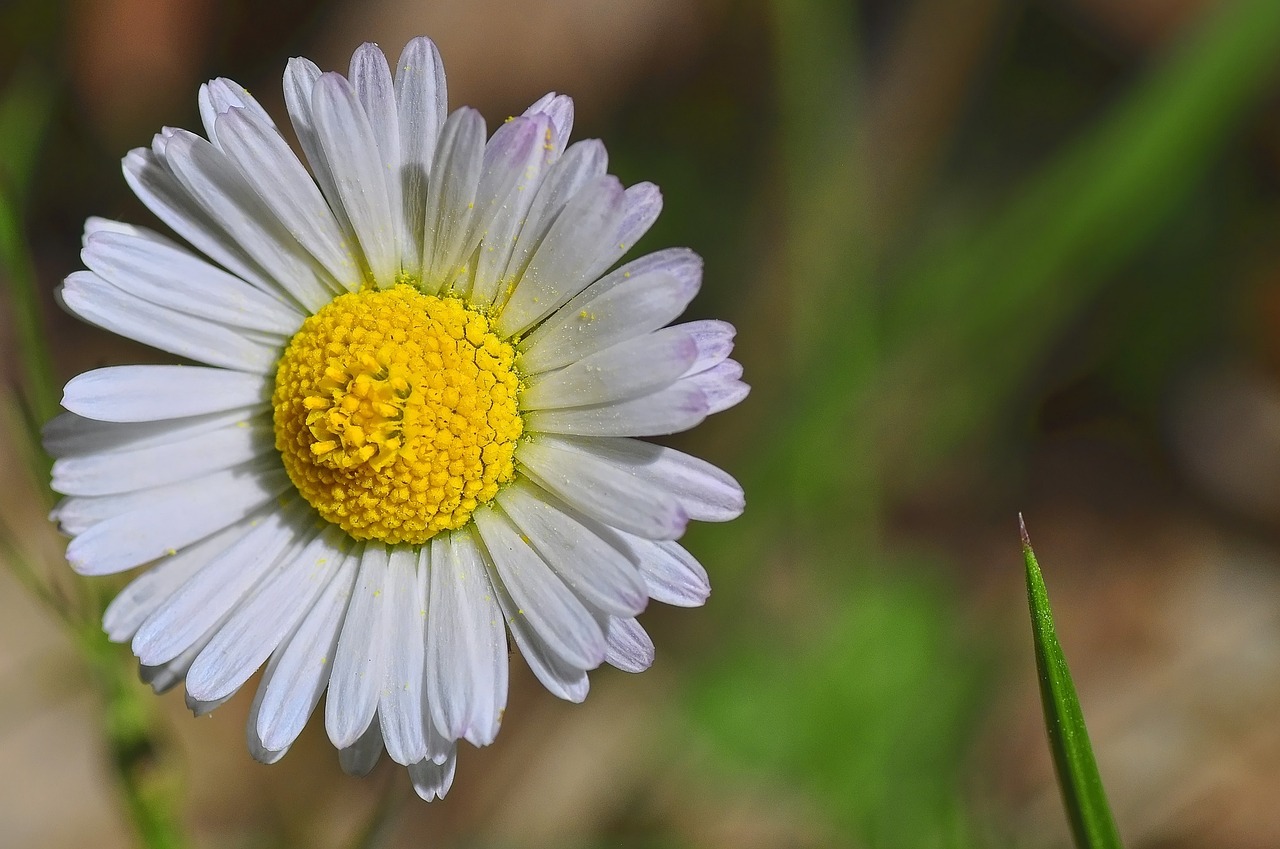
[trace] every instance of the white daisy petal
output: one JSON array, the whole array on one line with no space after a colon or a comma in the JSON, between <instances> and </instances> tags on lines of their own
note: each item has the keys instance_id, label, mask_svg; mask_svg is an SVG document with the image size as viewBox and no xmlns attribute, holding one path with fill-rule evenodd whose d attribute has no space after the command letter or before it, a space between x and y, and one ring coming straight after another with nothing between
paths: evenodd
<instances>
[{"instance_id":1,"label":"white daisy petal","mask_svg":"<svg viewBox=\"0 0 1280 849\"><path fill-rule=\"evenodd\" d=\"M703 421L710 413L710 401L693 378L685 378L652 394L615 403L573 408L532 411L526 416L526 427L534 432L584 436L637 437L671 434L690 429Z\"/></svg>"},{"instance_id":2,"label":"white daisy petal","mask_svg":"<svg viewBox=\"0 0 1280 849\"><path fill-rule=\"evenodd\" d=\"M253 701L248 708L248 717L244 725L244 740L251 758L260 763L276 763L290 751L286 744L278 749L268 749L262 741L257 730L257 722L262 715L262 701L266 696L266 685L275 675L275 671L280 662L280 653L284 647L281 645L266 663L266 670L262 671L262 682L253 693ZM285 639L284 646L290 641Z\"/></svg>"},{"instance_id":3,"label":"white daisy petal","mask_svg":"<svg viewBox=\"0 0 1280 849\"><path fill-rule=\"evenodd\" d=\"M248 427L256 422L265 420L265 404L256 407L233 409L225 412L154 421L121 423L95 420L72 413L63 413L51 420L42 431L42 440L46 449L52 456L67 457L161 445L181 440L200 433L208 433L227 427Z\"/></svg>"},{"instance_id":4,"label":"white daisy petal","mask_svg":"<svg viewBox=\"0 0 1280 849\"><path fill-rule=\"evenodd\" d=\"M426 677L427 699L432 719L443 736L452 739L464 738L476 746L488 745L496 736L507 696L508 674L507 642L503 618L486 571L483 559L470 530L465 528L432 540L430 547L430 582L426 648Z\"/></svg>"},{"instance_id":5,"label":"white daisy petal","mask_svg":"<svg viewBox=\"0 0 1280 849\"><path fill-rule=\"evenodd\" d=\"M378 718L374 715L368 725L350 746L339 748L339 763L344 772L350 775L361 777L368 775L380 759L383 749L383 743Z\"/></svg>"},{"instance_id":6,"label":"white daisy petal","mask_svg":"<svg viewBox=\"0 0 1280 849\"><path fill-rule=\"evenodd\" d=\"M289 60L284 77L284 98L291 122L310 169L344 232L349 235L348 241L354 240L354 233L336 186L335 179L320 141L312 108L312 96L315 85L322 72L314 63L304 58L296 57Z\"/></svg>"},{"instance_id":7,"label":"white daisy petal","mask_svg":"<svg viewBox=\"0 0 1280 849\"><path fill-rule=\"evenodd\" d=\"M113 284L151 303L180 311L188 315L284 338L296 331L303 318L297 309L180 248L163 244L145 236L100 232L88 238L81 257L88 268Z\"/></svg>"},{"instance_id":8,"label":"white daisy petal","mask_svg":"<svg viewBox=\"0 0 1280 849\"><path fill-rule=\"evenodd\" d=\"M531 411L612 403L646 395L671 384L686 372L697 356L698 349L693 337L678 327L672 327L634 338L597 352L561 369L529 378L520 398L521 409Z\"/></svg>"},{"instance_id":9,"label":"white daisy petal","mask_svg":"<svg viewBox=\"0 0 1280 849\"><path fill-rule=\"evenodd\" d=\"M92 216L86 219L82 235L82 249L87 246L90 239L98 234L115 234L147 239L157 244L171 248L181 248L176 242L148 228L96 216Z\"/></svg>"},{"instance_id":10,"label":"white daisy petal","mask_svg":"<svg viewBox=\"0 0 1280 849\"><path fill-rule=\"evenodd\" d=\"M627 187L623 201L624 213L612 240L605 243L605 248L594 260L594 264L587 270L587 276L593 279L607 270L637 242L649 229L659 216L662 206L661 192L656 185L646 182Z\"/></svg>"},{"instance_id":11,"label":"white daisy petal","mask_svg":"<svg viewBox=\"0 0 1280 849\"><path fill-rule=\"evenodd\" d=\"M340 631L359 566L359 555L342 555L337 574L325 587L304 618L277 650L259 688L255 704L254 735L265 750L282 751L288 748L302 731L328 685Z\"/></svg>"},{"instance_id":12,"label":"white daisy petal","mask_svg":"<svg viewBox=\"0 0 1280 849\"><path fill-rule=\"evenodd\" d=\"M417 722L422 731L425 744L424 758L436 764L443 764L456 747L457 735L445 735L438 729L431 703L434 690L427 679L429 659L430 624L431 604L430 600L432 557L432 543L419 547L416 558L418 601L418 609L426 614L423 631L422 652L418 652L417 683L419 710ZM495 611L496 626L505 639L505 629L502 623L501 614ZM477 675L483 677L486 670L476 670ZM463 533L461 529L450 534L452 536ZM491 698L493 693L491 689L484 694ZM505 676L503 695L505 701ZM446 682L446 687L451 686L451 682Z\"/></svg>"},{"instance_id":13,"label":"white daisy petal","mask_svg":"<svg viewBox=\"0 0 1280 849\"><path fill-rule=\"evenodd\" d=\"M281 558L262 579L248 600L238 608L192 665L187 676L187 690L192 697L202 702L218 701L233 695L264 662L306 613L311 604L332 579L343 559L343 535L336 527L330 526L313 538L300 552Z\"/></svg>"},{"instance_id":14,"label":"white daisy petal","mask_svg":"<svg viewBox=\"0 0 1280 849\"><path fill-rule=\"evenodd\" d=\"M693 520L717 522L728 521L742 514L745 506L744 493L735 479L712 464L674 449L633 439L603 439L561 438L560 445L588 454L596 461L610 465L622 473L630 475L676 497Z\"/></svg>"},{"instance_id":15,"label":"white daisy petal","mask_svg":"<svg viewBox=\"0 0 1280 849\"><path fill-rule=\"evenodd\" d=\"M534 375L574 363L668 324L684 310L697 292L697 287L675 277L659 273L630 279L625 286L618 286L579 306L572 301L547 320L539 329L548 328L536 343L528 345L520 355L519 362L525 374ZM594 286L584 291L583 296L591 293Z\"/></svg>"},{"instance_id":16,"label":"white daisy petal","mask_svg":"<svg viewBox=\"0 0 1280 849\"><path fill-rule=\"evenodd\" d=\"M675 541L660 540L656 541L624 533L623 536L633 552L651 599L662 603L683 607L696 607L705 603L710 593L710 584L705 568Z\"/></svg>"},{"instance_id":17,"label":"white daisy petal","mask_svg":"<svg viewBox=\"0 0 1280 849\"><path fill-rule=\"evenodd\" d=\"M107 607L103 616L103 630L111 641L119 643L131 641L141 624L183 584L249 530L245 523L229 527L174 554L164 558L126 585Z\"/></svg>"},{"instance_id":18,"label":"white daisy petal","mask_svg":"<svg viewBox=\"0 0 1280 849\"><path fill-rule=\"evenodd\" d=\"M288 644L290 638L286 638L284 644L271 656L264 671L261 683L255 692L246 721L246 743L250 754L257 762L268 765L279 762L291 747L286 745L273 749L267 747L262 740L258 731L259 720L262 715L262 706L267 690L267 683L275 677L276 671L282 656L282 648Z\"/></svg>"},{"instance_id":19,"label":"white daisy petal","mask_svg":"<svg viewBox=\"0 0 1280 849\"><path fill-rule=\"evenodd\" d=\"M143 665L153 666L168 662L189 648L193 642L235 609L239 602L272 566L297 544L299 533L307 527L300 511L295 509L288 512L265 511L249 523L243 535L196 573L164 602L139 628L132 641L133 651Z\"/></svg>"},{"instance_id":20,"label":"white daisy petal","mask_svg":"<svg viewBox=\"0 0 1280 849\"><path fill-rule=\"evenodd\" d=\"M216 700L202 700L195 698L188 691L185 695L185 702L187 707L192 713L194 717L202 717L208 715L231 699L235 694L234 692ZM188 680L191 673L190 667L186 674Z\"/></svg>"},{"instance_id":21,"label":"white daisy petal","mask_svg":"<svg viewBox=\"0 0 1280 849\"><path fill-rule=\"evenodd\" d=\"M540 435L519 446L516 456L524 471L537 483L582 513L611 526L652 539L676 539L684 533L689 517L674 495L645 481L639 481L631 474L559 437Z\"/></svg>"},{"instance_id":22,"label":"white daisy petal","mask_svg":"<svg viewBox=\"0 0 1280 849\"><path fill-rule=\"evenodd\" d=\"M136 196L159 218L195 248L237 276L265 292L275 292L276 288L264 273L218 222L197 203L160 158L152 150L138 148L129 152L123 160L123 169L126 181Z\"/></svg>"},{"instance_id":23,"label":"white daisy petal","mask_svg":"<svg viewBox=\"0 0 1280 849\"><path fill-rule=\"evenodd\" d=\"M117 515L96 524L73 539L68 546L66 556L73 569L83 575L101 575L127 570L182 548L240 520L283 491L289 483L282 472L241 477L210 475L205 480L218 485L199 490L188 487L182 500L154 504Z\"/></svg>"},{"instance_id":24,"label":"white daisy petal","mask_svg":"<svg viewBox=\"0 0 1280 849\"><path fill-rule=\"evenodd\" d=\"M373 720L385 679L386 634L385 594L389 557L386 545L371 543L365 545L358 578L354 587L335 656L326 704L325 725L330 739L340 750L354 746ZM382 739L379 733L377 737L380 748Z\"/></svg>"},{"instance_id":25,"label":"white daisy petal","mask_svg":"<svg viewBox=\"0 0 1280 849\"><path fill-rule=\"evenodd\" d=\"M449 116L443 127L431 170L434 177L429 181L425 212L423 287L425 292L432 294L451 283L460 272L461 266L470 258L462 255L482 172L485 143L485 123L479 113L464 106Z\"/></svg>"},{"instance_id":26,"label":"white daisy petal","mask_svg":"<svg viewBox=\"0 0 1280 849\"><path fill-rule=\"evenodd\" d=\"M542 372L568 364L588 354L662 326L667 321L656 321L654 312L664 309L642 295L668 277L676 281L675 290L692 299L701 285L702 260L695 252L684 248L673 248L649 254L624 265L593 283L519 341L521 364L531 373ZM634 315L623 312L623 304L636 302Z\"/></svg>"},{"instance_id":27,"label":"white daisy petal","mask_svg":"<svg viewBox=\"0 0 1280 849\"><path fill-rule=\"evenodd\" d=\"M312 91L322 72L314 62L303 57L294 57L288 60L283 78L283 92L287 112L303 152L314 173L325 162L318 140L312 112ZM324 180L317 173L317 178L325 192L329 196Z\"/></svg>"},{"instance_id":28,"label":"white daisy petal","mask_svg":"<svg viewBox=\"0 0 1280 849\"><path fill-rule=\"evenodd\" d=\"M641 182L628 187L626 192L625 213L619 229L619 248L624 252L633 245L648 231L659 216L662 208L662 196L659 188L651 182Z\"/></svg>"},{"instance_id":29,"label":"white daisy petal","mask_svg":"<svg viewBox=\"0 0 1280 849\"><path fill-rule=\"evenodd\" d=\"M456 747L448 753L445 761L441 765L425 760L409 766L409 772L415 791L419 797L428 802L437 799L443 799L450 789L454 780L456 768Z\"/></svg>"},{"instance_id":30,"label":"white daisy petal","mask_svg":"<svg viewBox=\"0 0 1280 849\"><path fill-rule=\"evenodd\" d=\"M596 668L603 660L605 648L603 633L592 614L548 566L505 514L492 508L481 508L472 517L495 568L494 582L500 581L515 604L514 614L519 620L527 623L540 642L567 664L582 669Z\"/></svg>"},{"instance_id":31,"label":"white daisy petal","mask_svg":"<svg viewBox=\"0 0 1280 849\"><path fill-rule=\"evenodd\" d=\"M392 235L395 246L395 260L398 267L401 254L400 241L404 231L401 168L401 132L394 82L386 57L376 44L364 43L352 56L349 73L350 84L369 121L381 165L389 203L390 218L394 229Z\"/></svg>"},{"instance_id":32,"label":"white daisy petal","mask_svg":"<svg viewBox=\"0 0 1280 849\"><path fill-rule=\"evenodd\" d=\"M314 180L274 127L256 120L237 108L219 118L221 146L229 159L252 186L260 199L301 247L318 262L332 280L331 291L354 291L363 283L359 261L353 256L344 232Z\"/></svg>"},{"instance_id":33,"label":"white daisy petal","mask_svg":"<svg viewBox=\"0 0 1280 849\"><path fill-rule=\"evenodd\" d=\"M123 495L99 497L71 497L61 499L49 515L49 519L56 524L60 532L68 536L76 536L108 518L127 512L142 503L158 503L153 501L140 501L139 495L149 495L153 490L145 493L131 493Z\"/></svg>"},{"instance_id":34,"label":"white daisy petal","mask_svg":"<svg viewBox=\"0 0 1280 849\"><path fill-rule=\"evenodd\" d=\"M227 78L218 78L200 86L198 97L199 110L208 140L222 149L224 140L219 137L216 126L218 118L233 109L241 110L253 116L254 120L274 130L274 123L267 112L247 91L244 87Z\"/></svg>"},{"instance_id":35,"label":"white daisy petal","mask_svg":"<svg viewBox=\"0 0 1280 849\"><path fill-rule=\"evenodd\" d=\"M142 681L152 687L153 691L158 694L165 693L183 680L194 660L218 631L228 617L224 617L198 637L190 647L178 656L168 662L152 666L140 665L139 674Z\"/></svg>"},{"instance_id":36,"label":"white daisy petal","mask_svg":"<svg viewBox=\"0 0 1280 849\"><path fill-rule=\"evenodd\" d=\"M521 226L535 197L548 159L547 140L551 133L549 117L539 115L532 118L515 118L502 125L487 145L482 167L482 176L477 191L475 212L471 220L467 245L479 245L474 282L467 301L477 308L486 309L499 294L504 272L513 253Z\"/></svg>"},{"instance_id":37,"label":"white daisy petal","mask_svg":"<svg viewBox=\"0 0 1280 849\"><path fill-rule=\"evenodd\" d=\"M166 365L134 365L103 368L81 374L69 381L64 389L62 404L69 411L94 420L109 422L146 422L216 413L266 403L270 394L268 382L258 375L212 368Z\"/></svg>"},{"instance_id":38,"label":"white daisy petal","mask_svg":"<svg viewBox=\"0 0 1280 849\"><path fill-rule=\"evenodd\" d=\"M158 695L164 694L181 682L190 663L194 658L196 651L190 653L170 663L155 667L139 667L139 678L145 684L151 687L154 693Z\"/></svg>"},{"instance_id":39,"label":"white daisy petal","mask_svg":"<svg viewBox=\"0 0 1280 849\"><path fill-rule=\"evenodd\" d=\"M654 644L647 633L635 618L610 618L607 634L607 647L606 662L623 671L633 673L643 672L651 666L655 655Z\"/></svg>"},{"instance_id":40,"label":"white daisy petal","mask_svg":"<svg viewBox=\"0 0 1280 849\"><path fill-rule=\"evenodd\" d=\"M625 543L609 530L587 518L566 513L567 509L549 503L550 496L525 481L519 481L500 492L497 502L543 558L569 587L587 603L606 613L616 616L633 616L645 608L648 596L635 565L630 561Z\"/></svg>"},{"instance_id":41,"label":"white daisy petal","mask_svg":"<svg viewBox=\"0 0 1280 849\"><path fill-rule=\"evenodd\" d=\"M278 289L309 310L314 311L329 301L332 293L317 276L309 260L309 256L259 197L257 193L231 161L207 141L190 132L176 131L168 138L165 153L167 163L177 179L209 216L218 221L245 251L270 277Z\"/></svg>"},{"instance_id":42,"label":"white daisy petal","mask_svg":"<svg viewBox=\"0 0 1280 849\"><path fill-rule=\"evenodd\" d=\"M424 697L423 707L424 711L421 720L426 735L426 760L436 764L444 764L448 758L456 749L456 740L448 738L441 734L435 725Z\"/></svg>"},{"instance_id":43,"label":"white daisy petal","mask_svg":"<svg viewBox=\"0 0 1280 849\"><path fill-rule=\"evenodd\" d=\"M385 662L385 680L378 703L378 714L385 746L392 760L406 766L426 758L427 750L423 708L425 623L427 613L423 605L424 592L421 583L427 579L418 569L418 557L410 546L398 546L390 554L383 603L386 617L387 655Z\"/></svg>"},{"instance_id":44,"label":"white daisy petal","mask_svg":"<svg viewBox=\"0 0 1280 849\"><path fill-rule=\"evenodd\" d=\"M552 225L534 253L522 278L494 324L495 330L504 337L515 336L557 309L592 282L591 269L601 249L600 244L613 236L624 212L624 192L617 178L607 175L595 180L571 199Z\"/></svg>"},{"instance_id":45,"label":"white daisy petal","mask_svg":"<svg viewBox=\"0 0 1280 849\"><path fill-rule=\"evenodd\" d=\"M707 399L709 415L727 410L744 400L750 392L750 387L739 379L743 373L742 365L733 360L725 360L710 368L684 378L684 380L698 387Z\"/></svg>"},{"instance_id":46,"label":"white daisy petal","mask_svg":"<svg viewBox=\"0 0 1280 849\"><path fill-rule=\"evenodd\" d=\"M589 690L589 681L586 671L567 663L550 650L542 639L535 633L495 574L491 574L496 599L510 628L511 635L525 661L535 676L549 692L559 698L575 703L584 701ZM487 561L488 568L493 569L492 563Z\"/></svg>"},{"instance_id":47,"label":"white daisy petal","mask_svg":"<svg viewBox=\"0 0 1280 849\"><path fill-rule=\"evenodd\" d=\"M736 331L732 325L726 322L714 320L703 320L678 325L692 336L698 346L698 356L686 374L692 375L705 371L725 360L732 351L734 338Z\"/></svg>"},{"instance_id":48,"label":"white daisy petal","mask_svg":"<svg viewBox=\"0 0 1280 849\"><path fill-rule=\"evenodd\" d=\"M564 152L573 127L574 115L574 104L571 97L551 92L539 99L524 112L524 116L543 114L551 119L553 131L549 145L550 161L558 160Z\"/></svg>"},{"instance_id":49,"label":"white daisy petal","mask_svg":"<svg viewBox=\"0 0 1280 849\"><path fill-rule=\"evenodd\" d=\"M194 658L196 651L187 656L157 667L139 666L139 677L142 682L151 687L154 693L158 695L166 693L182 680L186 669Z\"/></svg>"},{"instance_id":50,"label":"white daisy petal","mask_svg":"<svg viewBox=\"0 0 1280 849\"><path fill-rule=\"evenodd\" d=\"M395 91L399 113L402 200L403 206L402 264L412 275L421 276L423 263L422 239L426 224L426 201L433 157L447 111L447 90L442 61L435 45L424 36L411 40L403 50L395 70Z\"/></svg>"},{"instance_id":51,"label":"white daisy petal","mask_svg":"<svg viewBox=\"0 0 1280 849\"><path fill-rule=\"evenodd\" d=\"M586 140L571 145L559 159L549 168L534 197L503 276L504 279L517 280L523 275L533 255L545 237L549 229L571 199L592 182L606 175L608 159L603 143L596 140Z\"/></svg>"},{"instance_id":52,"label":"white daisy petal","mask_svg":"<svg viewBox=\"0 0 1280 849\"><path fill-rule=\"evenodd\" d=\"M338 73L325 73L317 80L311 94L316 133L325 159L332 173L336 192L356 234L373 278L384 283L395 280L400 262L397 245L399 235L398 214L393 215L387 180L394 175L386 172L369 119L350 83Z\"/></svg>"},{"instance_id":53,"label":"white daisy petal","mask_svg":"<svg viewBox=\"0 0 1280 849\"><path fill-rule=\"evenodd\" d=\"M274 450L271 428L263 427L230 427L164 445L58 459L53 463L50 483L55 490L69 496L92 496L116 494L170 484L246 463Z\"/></svg>"},{"instance_id":54,"label":"white daisy petal","mask_svg":"<svg viewBox=\"0 0 1280 849\"><path fill-rule=\"evenodd\" d=\"M255 460L240 466L218 471L203 477L133 492L101 496L70 497L62 499L51 513L51 520L58 522L61 530L69 535L78 536L102 522L139 511L162 510L169 503L191 497L195 497L206 491L215 491L225 498L234 499L253 491L246 489L248 478L271 472L278 468L278 463L271 460ZM95 570L84 574L105 574ZM123 571L119 567L111 571Z\"/></svg>"},{"instance_id":55,"label":"white daisy petal","mask_svg":"<svg viewBox=\"0 0 1280 849\"><path fill-rule=\"evenodd\" d=\"M120 335L195 361L231 369L265 374L275 365L276 353L272 348L247 338L233 329L147 302L114 286L91 272L81 271L68 276L59 292L59 298L66 308L85 321Z\"/></svg>"}]
</instances>

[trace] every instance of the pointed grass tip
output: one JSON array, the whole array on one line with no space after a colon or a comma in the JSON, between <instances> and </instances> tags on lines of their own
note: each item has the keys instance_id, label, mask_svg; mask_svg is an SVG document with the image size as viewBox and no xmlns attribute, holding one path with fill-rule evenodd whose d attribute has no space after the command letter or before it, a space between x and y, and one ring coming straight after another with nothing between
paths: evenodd
<instances>
[{"instance_id":1,"label":"pointed grass tip","mask_svg":"<svg viewBox=\"0 0 1280 849\"><path fill-rule=\"evenodd\" d=\"M1031 545L1023 516L1019 513L1019 525L1026 571L1027 594L1032 630L1032 637L1046 729L1061 794L1077 849L1123 849L1096 764L1083 714L1067 663L1056 633L1047 591L1041 570Z\"/></svg>"}]
</instances>

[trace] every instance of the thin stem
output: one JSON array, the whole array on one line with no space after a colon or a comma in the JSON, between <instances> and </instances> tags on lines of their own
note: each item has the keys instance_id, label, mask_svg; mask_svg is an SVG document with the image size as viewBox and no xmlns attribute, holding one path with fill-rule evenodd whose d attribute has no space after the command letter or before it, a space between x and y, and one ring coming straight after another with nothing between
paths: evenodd
<instances>
[{"instance_id":1,"label":"thin stem","mask_svg":"<svg viewBox=\"0 0 1280 849\"><path fill-rule=\"evenodd\" d=\"M86 662L103 700L103 727L112 766L116 772L127 809L145 849L183 849L188 843L180 826L181 784L157 732L150 702L142 697L130 659L108 640L97 623L103 601L91 592L79 607L73 605L31 565L10 530L0 522L0 552L23 585L65 625ZM56 95L43 74L29 73L6 87L0 106L0 145L7 157L0 165L0 280L7 285L20 363L20 400L27 430L31 434L29 460L43 482L47 482L52 460L39 448L39 428L58 413L59 387L55 384L53 361L44 326L38 280L26 236L23 218L24 198ZM42 497L51 494L41 486Z\"/></svg>"},{"instance_id":2,"label":"thin stem","mask_svg":"<svg viewBox=\"0 0 1280 849\"><path fill-rule=\"evenodd\" d=\"M76 624L72 619L65 603L53 587L41 579L40 575L16 542L16 537L0 517L0 556L25 589L55 617L68 627L75 628Z\"/></svg>"},{"instance_id":3,"label":"thin stem","mask_svg":"<svg viewBox=\"0 0 1280 849\"><path fill-rule=\"evenodd\" d=\"M0 555L26 589L69 631L89 666L93 680L103 699L103 725L111 763L116 772L128 811L145 849L181 849L188 844L180 827L177 809L180 798L180 783L173 767L163 756L165 749L156 731L149 703L139 695L131 658L126 660L101 630L95 617L85 621L73 615L71 607L51 586L44 582L19 547L8 527L0 519Z\"/></svg>"},{"instance_id":4,"label":"thin stem","mask_svg":"<svg viewBox=\"0 0 1280 849\"><path fill-rule=\"evenodd\" d=\"M388 844L409 794L408 783L402 780L401 771L397 770L387 775L386 783L378 803L365 826L352 845L352 849L380 849Z\"/></svg>"},{"instance_id":5,"label":"thin stem","mask_svg":"<svg viewBox=\"0 0 1280 849\"><path fill-rule=\"evenodd\" d=\"M46 343L35 272L27 246L22 222L14 197L0 184L0 268L8 278L16 329L24 395L34 419L38 422L48 421L58 412L58 392L55 383L51 352Z\"/></svg>"},{"instance_id":6,"label":"thin stem","mask_svg":"<svg viewBox=\"0 0 1280 849\"><path fill-rule=\"evenodd\" d=\"M104 729L112 766L116 772L126 806L143 846L147 849L181 849L189 845L180 822L181 781L174 764L166 755L167 748L156 731L150 704L139 692L131 659L124 659L116 646L110 643L95 622L80 629L78 641L104 700Z\"/></svg>"}]
</instances>

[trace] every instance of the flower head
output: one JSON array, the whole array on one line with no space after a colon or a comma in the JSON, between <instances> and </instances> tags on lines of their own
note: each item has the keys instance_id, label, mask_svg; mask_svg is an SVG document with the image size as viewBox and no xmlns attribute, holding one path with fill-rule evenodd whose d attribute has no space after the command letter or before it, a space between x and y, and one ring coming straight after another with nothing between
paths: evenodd
<instances>
[{"instance_id":1,"label":"flower head","mask_svg":"<svg viewBox=\"0 0 1280 849\"><path fill-rule=\"evenodd\" d=\"M146 229L95 218L85 224L84 270L69 276L60 293L67 308L84 320L199 364L102 367L67 383L63 413L46 430L55 489L66 496L52 514L71 539L67 559L81 575L102 575L147 566L108 607L103 624L111 639L131 642L146 678L159 692L185 679L189 705L200 714L226 701L265 663L247 726L250 752L267 763L283 756L325 694L325 725L347 771L367 773L383 750L408 769L422 797L444 796L452 782L457 742L492 743L507 700L507 631L540 681L559 697L580 702L588 692L587 672L604 662L634 672L650 665L654 647L636 620L650 598L677 605L700 605L710 591L705 572L676 542L689 520L725 521L742 512L742 491L728 475L693 457L636 438L682 431L745 397L728 324L706 320L670 326L700 287L701 260L686 249L662 250L609 271L656 219L662 199L651 183L625 188L611 175L599 141L567 144L574 111L569 98L551 93L486 137L485 121L468 107L446 115L445 77L435 45L423 37L409 43L393 70L375 44L357 49L347 78L294 58L283 76L286 102L306 166L253 97L226 78L201 86L199 104L207 138L168 128L124 159L126 181L151 211L196 251Z\"/></svg>"}]
</instances>

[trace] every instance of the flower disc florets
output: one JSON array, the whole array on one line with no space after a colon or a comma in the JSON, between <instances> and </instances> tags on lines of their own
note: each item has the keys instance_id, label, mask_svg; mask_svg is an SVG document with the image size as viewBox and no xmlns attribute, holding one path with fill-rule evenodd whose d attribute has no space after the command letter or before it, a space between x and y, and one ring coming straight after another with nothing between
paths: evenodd
<instances>
[{"instance_id":1,"label":"flower disc florets","mask_svg":"<svg viewBox=\"0 0 1280 849\"><path fill-rule=\"evenodd\" d=\"M491 500L514 475L514 452L523 427L516 401L520 381L513 367L514 349L491 332L486 317L457 300L426 295L402 283L387 291L368 290L342 295L307 319L290 341L280 361L272 400L277 445L289 476L304 498L325 518L355 538L421 544L442 530L462 528L477 507Z\"/></svg>"}]
</instances>

